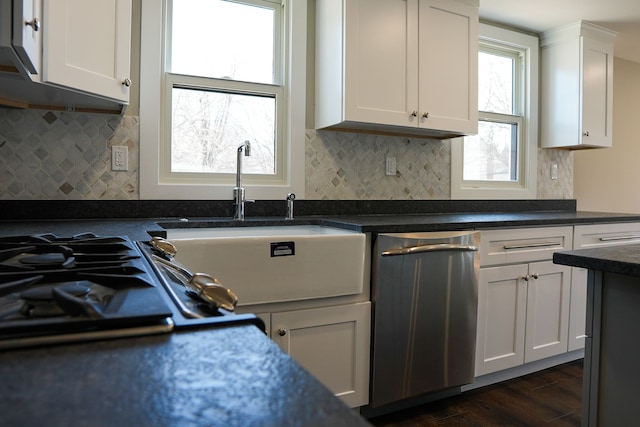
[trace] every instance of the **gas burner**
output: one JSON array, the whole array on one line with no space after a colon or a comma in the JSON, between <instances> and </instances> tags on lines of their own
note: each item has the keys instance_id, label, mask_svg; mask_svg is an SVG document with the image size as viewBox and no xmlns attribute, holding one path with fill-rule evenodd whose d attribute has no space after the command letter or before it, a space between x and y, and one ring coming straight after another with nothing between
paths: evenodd
<instances>
[{"instance_id":1,"label":"gas burner","mask_svg":"<svg viewBox=\"0 0 640 427\"><path fill-rule=\"evenodd\" d=\"M66 314L64 296L68 296L76 299L85 301L91 289L92 283L85 281L77 281L73 282L65 282L57 284L33 287L19 294L23 304L19 313L29 317L49 317L62 315Z\"/></svg>"},{"instance_id":2,"label":"gas burner","mask_svg":"<svg viewBox=\"0 0 640 427\"><path fill-rule=\"evenodd\" d=\"M52 234L0 238L0 348L6 348L22 342L50 342L51 338L64 339L70 334L91 332L92 337L98 330L106 336L115 330L118 335L125 334L127 329L143 329L149 333L166 332L172 328L170 319L173 314L155 277L134 243L123 237L101 237L91 233L67 237Z\"/></svg>"}]
</instances>

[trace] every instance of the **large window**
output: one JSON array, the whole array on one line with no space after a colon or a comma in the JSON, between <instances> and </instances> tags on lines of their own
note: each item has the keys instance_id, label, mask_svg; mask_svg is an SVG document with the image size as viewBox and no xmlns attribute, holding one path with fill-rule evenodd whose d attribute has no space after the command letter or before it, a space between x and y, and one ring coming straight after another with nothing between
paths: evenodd
<instances>
[{"instance_id":1,"label":"large window","mask_svg":"<svg viewBox=\"0 0 640 427\"><path fill-rule=\"evenodd\" d=\"M452 141L452 198L536 198L537 132L537 64L538 42L537 38L512 31L481 24L478 63L478 99L479 119L478 134Z\"/></svg>"},{"instance_id":2,"label":"large window","mask_svg":"<svg viewBox=\"0 0 640 427\"><path fill-rule=\"evenodd\" d=\"M246 141L251 141L251 155L243 158L243 182L248 198L284 198L287 192L294 191L301 195L304 190L304 125L306 2L262 0L142 0L141 74L141 197L146 198L231 198L235 179L237 148Z\"/></svg>"}]
</instances>

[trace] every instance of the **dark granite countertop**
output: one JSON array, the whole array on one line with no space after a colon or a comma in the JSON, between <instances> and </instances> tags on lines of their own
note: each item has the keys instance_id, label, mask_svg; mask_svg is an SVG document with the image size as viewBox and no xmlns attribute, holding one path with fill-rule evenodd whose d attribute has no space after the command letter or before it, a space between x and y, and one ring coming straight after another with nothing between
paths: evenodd
<instances>
[{"instance_id":1,"label":"dark granite countertop","mask_svg":"<svg viewBox=\"0 0 640 427\"><path fill-rule=\"evenodd\" d=\"M254 327L244 326L176 333L165 335L0 352L0 425L141 425L167 426L234 425L355 425L366 423L335 398ZM327 202L330 207L315 200L297 204L295 221L285 221L277 214L285 208L283 200L249 207L246 222L229 221L229 200L218 203L167 201L88 202L76 201L0 201L0 236L54 232L63 236L89 231L101 235L125 235L134 240L147 240L150 234L161 234L164 230L159 224L175 226L230 226L316 224L341 227L364 232L409 232L502 227L562 225L632 221L640 221L640 215L575 211L575 201L480 202L476 201L356 202Z\"/></svg>"},{"instance_id":2,"label":"dark granite countertop","mask_svg":"<svg viewBox=\"0 0 640 427\"><path fill-rule=\"evenodd\" d=\"M162 335L0 352L0 423L3 427L52 426L181 426L349 426L369 425L366 421L336 398L282 351L258 329L252 326L236 326Z\"/></svg>"},{"instance_id":3,"label":"dark granite countertop","mask_svg":"<svg viewBox=\"0 0 640 427\"><path fill-rule=\"evenodd\" d=\"M150 235L163 235L168 228L242 227L276 225L303 225L312 224L339 227L356 231L378 233L391 233L474 229L565 225L640 221L640 215L617 213L566 211L535 211L530 212L460 213L390 214L329 216L299 216L292 221L287 221L280 217L250 217L243 221L235 221L230 218L211 217L165 218L132 218L98 219L0 221L0 235L34 234L54 231L62 235L89 231L102 235L125 235L134 240L146 240Z\"/></svg>"},{"instance_id":4,"label":"dark granite countertop","mask_svg":"<svg viewBox=\"0 0 640 427\"><path fill-rule=\"evenodd\" d=\"M324 218L328 225L339 225L343 227L365 232L384 232L388 233L397 232L440 231L454 230L494 228L566 225L598 223L640 221L640 215L593 212L565 211L543 211L541 212L507 212L485 213L461 213L394 215L378 215L372 216L362 215L356 216L328 217Z\"/></svg>"},{"instance_id":5,"label":"dark granite countertop","mask_svg":"<svg viewBox=\"0 0 640 427\"><path fill-rule=\"evenodd\" d=\"M553 259L554 263L613 273L635 276L640 276L640 245L637 244L633 245L611 246L606 247L582 249L571 251L554 252Z\"/></svg>"}]
</instances>

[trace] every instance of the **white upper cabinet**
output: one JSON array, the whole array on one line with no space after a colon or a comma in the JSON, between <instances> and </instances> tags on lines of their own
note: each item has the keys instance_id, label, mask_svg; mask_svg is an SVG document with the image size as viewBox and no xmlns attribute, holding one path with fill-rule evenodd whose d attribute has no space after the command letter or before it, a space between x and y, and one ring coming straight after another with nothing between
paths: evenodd
<instances>
[{"instance_id":1,"label":"white upper cabinet","mask_svg":"<svg viewBox=\"0 0 640 427\"><path fill-rule=\"evenodd\" d=\"M0 0L0 76L20 79L29 78L30 74L38 74L41 60L41 0ZM0 99L2 94L0 91Z\"/></svg>"},{"instance_id":2,"label":"white upper cabinet","mask_svg":"<svg viewBox=\"0 0 640 427\"><path fill-rule=\"evenodd\" d=\"M478 43L478 1L472 0L316 0L316 128L344 129L445 138L477 133L477 65Z\"/></svg>"},{"instance_id":3,"label":"white upper cabinet","mask_svg":"<svg viewBox=\"0 0 640 427\"><path fill-rule=\"evenodd\" d=\"M13 45L21 61L30 73L38 74L40 66L40 60L41 38L39 34L41 27L41 5L40 0L13 0L13 6L14 22L22 22L24 25L13 25L12 34Z\"/></svg>"},{"instance_id":4,"label":"white upper cabinet","mask_svg":"<svg viewBox=\"0 0 640 427\"><path fill-rule=\"evenodd\" d=\"M98 112L121 113L124 106L128 104L132 82L130 78L130 57L132 0L102 0L94 3L83 0L3 0L0 4L0 104L22 108L46 108Z\"/></svg>"},{"instance_id":5,"label":"white upper cabinet","mask_svg":"<svg viewBox=\"0 0 640 427\"><path fill-rule=\"evenodd\" d=\"M545 148L604 148L612 146L613 72L613 50L616 33L612 31L584 21L573 24L543 33L541 37L541 146Z\"/></svg>"},{"instance_id":6,"label":"white upper cabinet","mask_svg":"<svg viewBox=\"0 0 640 427\"><path fill-rule=\"evenodd\" d=\"M43 58L44 64L42 81L98 95L128 104L131 83L130 76L131 4L131 0L102 0L98 2L88 2L84 0L46 0L44 4L44 42Z\"/></svg>"}]
</instances>

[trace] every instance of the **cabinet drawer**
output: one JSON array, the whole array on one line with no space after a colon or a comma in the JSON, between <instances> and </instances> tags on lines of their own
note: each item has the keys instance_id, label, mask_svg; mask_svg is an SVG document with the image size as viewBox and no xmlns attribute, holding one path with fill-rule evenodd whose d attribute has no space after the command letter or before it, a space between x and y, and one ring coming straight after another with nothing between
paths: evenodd
<instances>
[{"instance_id":1,"label":"cabinet drawer","mask_svg":"<svg viewBox=\"0 0 640 427\"><path fill-rule=\"evenodd\" d=\"M614 223L610 224L598 224L575 226L574 233L574 249L578 249L599 246L606 246L630 244L635 244L640 243L640 223Z\"/></svg>"},{"instance_id":2,"label":"cabinet drawer","mask_svg":"<svg viewBox=\"0 0 640 427\"><path fill-rule=\"evenodd\" d=\"M485 266L545 260L551 260L553 252L561 250L571 250L573 246L573 226L553 227L518 229L484 230L481 233L480 258L480 265Z\"/></svg>"}]
</instances>

